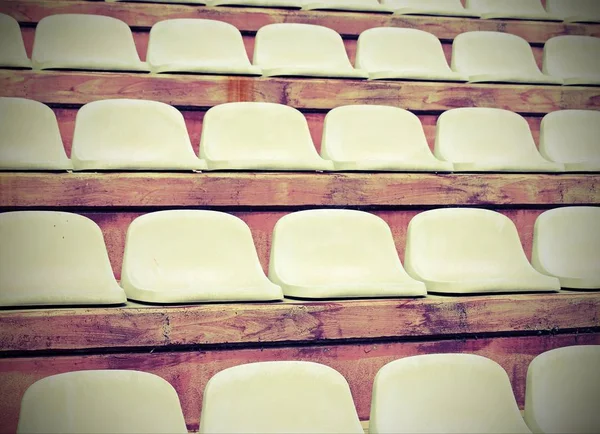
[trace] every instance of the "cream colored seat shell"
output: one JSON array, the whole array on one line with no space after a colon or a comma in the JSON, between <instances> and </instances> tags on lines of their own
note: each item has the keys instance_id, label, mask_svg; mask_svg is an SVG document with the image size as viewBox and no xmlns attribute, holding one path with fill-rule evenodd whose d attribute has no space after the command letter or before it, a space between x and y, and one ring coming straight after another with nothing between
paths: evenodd
<instances>
[{"instance_id":1,"label":"cream colored seat shell","mask_svg":"<svg viewBox=\"0 0 600 434\"><path fill-rule=\"evenodd\" d=\"M597 406L600 401L600 345L582 345L566 347L550 350L535 357L529 366L527 374L525 405L525 420L533 432L546 433L596 433L600 431L600 413Z\"/></svg>"},{"instance_id":2,"label":"cream colored seat shell","mask_svg":"<svg viewBox=\"0 0 600 434\"><path fill-rule=\"evenodd\" d=\"M325 209L294 212L283 217L276 223L273 234L269 271L270 280L280 285L286 296L317 299L334 298L420 296L425 295L425 287L422 282L415 281L407 275L401 265L390 228L383 220L376 216L362 211Z\"/></svg>"},{"instance_id":3,"label":"cream colored seat shell","mask_svg":"<svg viewBox=\"0 0 600 434\"><path fill-rule=\"evenodd\" d=\"M546 9L549 13L560 17L567 22L589 22L600 23L600 3L596 0L546 0Z\"/></svg>"},{"instance_id":4,"label":"cream colored seat shell","mask_svg":"<svg viewBox=\"0 0 600 434\"><path fill-rule=\"evenodd\" d=\"M84 305L103 305L120 304L126 301L124 292L118 285L114 277L101 230L94 222L85 217L73 213L45 211L17 211L0 214L0 296L0 306Z\"/></svg>"},{"instance_id":5,"label":"cream colored seat shell","mask_svg":"<svg viewBox=\"0 0 600 434\"><path fill-rule=\"evenodd\" d=\"M246 52L240 31L231 24L219 21L202 19L173 19L155 23L150 32L147 60L153 73L170 72L192 72L212 74L224 74L261 75L261 69L251 65Z\"/></svg>"},{"instance_id":6,"label":"cream colored seat shell","mask_svg":"<svg viewBox=\"0 0 600 434\"><path fill-rule=\"evenodd\" d=\"M303 4L303 0L207 0L207 5L212 6L244 6L251 7L284 8L292 8L296 9L301 8Z\"/></svg>"},{"instance_id":7,"label":"cream colored seat shell","mask_svg":"<svg viewBox=\"0 0 600 434\"><path fill-rule=\"evenodd\" d=\"M207 161L209 169L248 170L270 170L293 171L299 170L318 171L333 169L333 163L322 159L315 149L305 117L297 110L291 107L279 104L255 102L237 102L218 105L208 110L204 118L200 147L200 156Z\"/></svg>"},{"instance_id":8,"label":"cream colored seat shell","mask_svg":"<svg viewBox=\"0 0 600 434\"><path fill-rule=\"evenodd\" d=\"M17 98L0 97L0 170L68 170L72 169L71 161L67 158L60 134L56 117L53 111L47 106L39 102L27 99Z\"/></svg>"},{"instance_id":9,"label":"cream colored seat shell","mask_svg":"<svg viewBox=\"0 0 600 434\"><path fill-rule=\"evenodd\" d=\"M348 384L342 375L330 367L316 363L300 361L275 361L245 364L226 369L213 376L207 384L204 393L199 433L349 433L362 434L363 430L358 418Z\"/></svg>"},{"instance_id":10,"label":"cream colored seat shell","mask_svg":"<svg viewBox=\"0 0 600 434\"><path fill-rule=\"evenodd\" d=\"M378 0L305 0L302 9L309 10L334 10L347 11L370 12L392 12L392 10L380 4Z\"/></svg>"},{"instance_id":11,"label":"cream colored seat shell","mask_svg":"<svg viewBox=\"0 0 600 434\"><path fill-rule=\"evenodd\" d=\"M84 105L77 114L73 140L72 159L75 170L90 170L94 169L107 170L203 170L207 165L194 154L182 114L172 106L156 101L121 99L95 101Z\"/></svg>"},{"instance_id":12,"label":"cream colored seat shell","mask_svg":"<svg viewBox=\"0 0 600 434\"><path fill-rule=\"evenodd\" d=\"M374 381L369 429L371 434L394 433L525 433L530 432L522 418L513 393L508 375L502 367L492 360L472 354L432 354L408 357L391 362L382 367L377 374Z\"/></svg>"},{"instance_id":13,"label":"cream colored seat shell","mask_svg":"<svg viewBox=\"0 0 600 434\"><path fill-rule=\"evenodd\" d=\"M543 157L549 160L564 164L566 171L585 171L600 172L600 148L599 144L600 130L600 111L588 110L561 110L547 114L542 120L540 130L540 152Z\"/></svg>"},{"instance_id":14,"label":"cream colored seat shell","mask_svg":"<svg viewBox=\"0 0 600 434\"><path fill-rule=\"evenodd\" d=\"M600 207L594 207L576 206L553 209L540 214L535 222L532 255L532 264L541 273L557 277L560 281L563 288L580 289L600 289Z\"/></svg>"},{"instance_id":15,"label":"cream colored seat shell","mask_svg":"<svg viewBox=\"0 0 600 434\"><path fill-rule=\"evenodd\" d=\"M261 68L264 76L301 76L355 78L367 78L368 74L365 71L354 69L349 61L343 41L340 35L332 29L317 25L289 23L279 23L264 26L259 29L256 35L253 59L253 64Z\"/></svg>"},{"instance_id":16,"label":"cream colored seat shell","mask_svg":"<svg viewBox=\"0 0 600 434\"><path fill-rule=\"evenodd\" d=\"M600 85L600 38L588 36L567 35L550 38L544 45L543 58L543 73L559 78L563 80L565 85Z\"/></svg>"},{"instance_id":17,"label":"cream colored seat shell","mask_svg":"<svg viewBox=\"0 0 600 434\"><path fill-rule=\"evenodd\" d=\"M379 171L452 171L453 167L451 163L441 161L435 158L429 149L423 128L418 117L406 110L395 107L372 105L340 106L330 111L325 117L321 150L321 157L333 161L336 170Z\"/></svg>"},{"instance_id":18,"label":"cream colored seat shell","mask_svg":"<svg viewBox=\"0 0 600 434\"><path fill-rule=\"evenodd\" d=\"M509 218L497 212L481 209L446 208L422 212L412 219L408 227L405 257L405 266L408 273L414 278L425 282L428 292L449 293L480 293L542 291L556 291L561 288L558 279L541 274L534 269L528 261L523 250L516 227Z\"/></svg>"},{"instance_id":19,"label":"cream colored seat shell","mask_svg":"<svg viewBox=\"0 0 600 434\"><path fill-rule=\"evenodd\" d=\"M452 46L452 52L451 69L468 77L469 82L498 82L544 84L562 84L561 78L543 74L539 69L536 63L531 47L527 41L518 36L506 33L486 31L473 31L459 34L454 40Z\"/></svg>"},{"instance_id":20,"label":"cream colored seat shell","mask_svg":"<svg viewBox=\"0 0 600 434\"><path fill-rule=\"evenodd\" d=\"M10 16L4 14L0 14L0 67L31 68L31 62L27 56L19 24L15 19Z\"/></svg>"},{"instance_id":21,"label":"cream colored seat shell","mask_svg":"<svg viewBox=\"0 0 600 434\"><path fill-rule=\"evenodd\" d=\"M356 60L356 67L369 72L369 79L403 79L445 81L467 81L464 76L451 70L447 63L440 40L430 33L415 29L387 27L380 27L366 30L360 34L357 45Z\"/></svg>"},{"instance_id":22,"label":"cream colored seat shell","mask_svg":"<svg viewBox=\"0 0 600 434\"><path fill-rule=\"evenodd\" d=\"M144 372L121 370L89 370L71 372L50 376L37 381L27 389L23 397L17 433L54 433L67 434L100 433L188 433L177 393L169 383L156 375Z\"/></svg>"},{"instance_id":23,"label":"cream colored seat shell","mask_svg":"<svg viewBox=\"0 0 600 434\"><path fill-rule=\"evenodd\" d=\"M234 301L261 301L283 299L281 289L269 281L261 268L250 230L244 222L236 217L222 212L194 210L173 210L150 213L137 218L130 225L127 234L121 281L129 299L146 302L161 303L176 303Z\"/></svg>"},{"instance_id":24,"label":"cream colored seat shell","mask_svg":"<svg viewBox=\"0 0 600 434\"><path fill-rule=\"evenodd\" d=\"M465 9L460 0L382 0L382 4L391 8L394 10L395 14L413 14L428 15L451 16L470 17L474 16L474 13Z\"/></svg>"},{"instance_id":25,"label":"cream colored seat shell","mask_svg":"<svg viewBox=\"0 0 600 434\"><path fill-rule=\"evenodd\" d=\"M61 14L44 17L40 20L36 29L32 57L33 69L71 69L125 71L148 71L147 63L140 61L134 42L131 30L126 23L115 18L98 15L72 14Z\"/></svg>"},{"instance_id":26,"label":"cream colored seat shell","mask_svg":"<svg viewBox=\"0 0 600 434\"><path fill-rule=\"evenodd\" d=\"M516 113L501 109L489 108L469 107L449 110L438 117L434 154L439 159L452 162L456 171L481 172L485 171L504 172L559 172L564 171L564 166L559 163L549 162L542 157L535 145L529 125L525 119Z\"/></svg>"},{"instance_id":27,"label":"cream colored seat shell","mask_svg":"<svg viewBox=\"0 0 600 434\"><path fill-rule=\"evenodd\" d=\"M465 5L467 9L476 12L480 18L488 19L501 18L529 20L556 21L561 21L561 19L548 13L542 4L541 0L466 0Z\"/></svg>"}]
</instances>

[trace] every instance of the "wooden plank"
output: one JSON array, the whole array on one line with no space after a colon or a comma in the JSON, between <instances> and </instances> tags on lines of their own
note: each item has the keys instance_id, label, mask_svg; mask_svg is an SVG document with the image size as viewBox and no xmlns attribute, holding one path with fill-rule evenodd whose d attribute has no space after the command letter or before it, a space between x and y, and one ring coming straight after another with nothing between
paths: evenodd
<instances>
[{"instance_id":1,"label":"wooden plank","mask_svg":"<svg viewBox=\"0 0 600 434\"><path fill-rule=\"evenodd\" d=\"M587 334L576 334L431 341L410 342L373 343L275 348L237 349L209 351L161 352L138 354L77 355L56 357L5 358L0 360L0 409L0 432L15 432L18 416L20 401L26 388L38 380L47 376L70 371L89 369L134 369L153 373L169 381L179 394L188 429L195 432L198 428L204 387L209 379L218 372L229 367L252 362L280 360L297 360L318 362L332 367L340 372L349 383L359 417L364 420L369 419L372 383L377 372L382 366L396 359L423 354L440 353L473 353L495 360L507 371L519 406L523 408L526 373L528 365L535 356L548 350L565 346L600 343L600 333Z\"/></svg>"},{"instance_id":2,"label":"wooden plank","mask_svg":"<svg viewBox=\"0 0 600 434\"><path fill-rule=\"evenodd\" d=\"M356 104L379 104L396 106L417 111L439 111L461 107L496 107L529 114L544 114L561 109L592 109L600 107L600 87L576 87L520 85L447 83L398 81L376 81L332 79L288 78L262 78L198 75L158 75L127 73L56 71L18 71L0 70L0 88L4 96L23 97L53 104L82 104L100 99L121 98L130 98L154 100L177 106L204 108L232 101L257 101L282 103L299 109L316 110L327 110L341 105Z\"/></svg>"},{"instance_id":3,"label":"wooden plank","mask_svg":"<svg viewBox=\"0 0 600 434\"><path fill-rule=\"evenodd\" d=\"M303 23L320 25L332 28L342 35L356 38L362 31L375 27L392 27L415 28L429 32L444 40L453 40L457 34L469 31L497 31L515 34L524 38L532 43L542 44L551 37L564 34L574 34L600 36L600 25L569 24L556 22L542 22L511 20L488 20L417 16L394 16L386 14L380 14L322 11L296 11L280 9L246 8L209 8L200 6L142 3L114 3L79 1L62 2L58 1L37 1L5 0L0 3L0 12L13 16L23 24L34 24L44 17L52 14L67 13L99 14L117 18L136 28L149 28L158 21L177 18L200 18L226 21L246 33L253 33L265 25L275 23Z\"/></svg>"}]
</instances>

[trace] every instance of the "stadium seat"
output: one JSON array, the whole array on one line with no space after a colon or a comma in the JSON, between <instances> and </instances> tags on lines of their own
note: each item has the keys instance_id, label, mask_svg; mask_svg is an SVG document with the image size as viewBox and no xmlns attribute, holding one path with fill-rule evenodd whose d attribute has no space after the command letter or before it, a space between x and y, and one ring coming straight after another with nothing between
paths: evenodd
<instances>
[{"instance_id":1,"label":"stadium seat","mask_svg":"<svg viewBox=\"0 0 600 434\"><path fill-rule=\"evenodd\" d=\"M361 33L358 39L355 64L357 68L367 71L370 79L399 79L445 81L467 81L464 76L451 70L447 63L440 40L430 33L421 30L404 28L381 27L369 29Z\"/></svg>"},{"instance_id":2,"label":"stadium seat","mask_svg":"<svg viewBox=\"0 0 600 434\"><path fill-rule=\"evenodd\" d=\"M581 22L600 23L600 3L596 0L546 0L546 10L551 14L559 17L568 22Z\"/></svg>"},{"instance_id":3,"label":"stadium seat","mask_svg":"<svg viewBox=\"0 0 600 434\"><path fill-rule=\"evenodd\" d=\"M471 354L429 354L408 357L390 362L380 369L374 379L369 430L373 434L396 433L531 433L521 416L507 373L499 364L487 358Z\"/></svg>"},{"instance_id":4,"label":"stadium seat","mask_svg":"<svg viewBox=\"0 0 600 434\"><path fill-rule=\"evenodd\" d=\"M147 59L151 71L155 73L170 72L190 72L210 74L245 75L261 75L261 69L251 65L246 52L240 31L231 24L219 21L202 19L172 19L155 23L150 32Z\"/></svg>"},{"instance_id":5,"label":"stadium seat","mask_svg":"<svg viewBox=\"0 0 600 434\"><path fill-rule=\"evenodd\" d=\"M561 19L548 13L542 4L541 0L466 0L465 5L467 10L475 11L481 19L495 19L497 18L504 19L539 20L544 21L561 21Z\"/></svg>"},{"instance_id":6,"label":"stadium seat","mask_svg":"<svg viewBox=\"0 0 600 434\"><path fill-rule=\"evenodd\" d=\"M33 100L17 98L0 97L0 170L68 170L72 169L71 161L67 158L60 134L56 117L54 113L48 106Z\"/></svg>"},{"instance_id":7,"label":"stadium seat","mask_svg":"<svg viewBox=\"0 0 600 434\"><path fill-rule=\"evenodd\" d=\"M3 41L0 45L0 67L23 68L31 68L31 62L27 56L20 28L18 22L13 18L4 14L0 14L0 41Z\"/></svg>"},{"instance_id":8,"label":"stadium seat","mask_svg":"<svg viewBox=\"0 0 600 434\"><path fill-rule=\"evenodd\" d=\"M130 370L85 370L71 372L50 376L37 381L27 389L22 399L17 432L22 434L29 433L54 433L71 434L94 433L188 433L177 393L167 381L153 374Z\"/></svg>"},{"instance_id":9,"label":"stadium seat","mask_svg":"<svg viewBox=\"0 0 600 434\"><path fill-rule=\"evenodd\" d=\"M33 69L70 69L124 71L138 71L147 72L148 68L146 62L141 62L137 53L131 30L126 23L114 18L98 15L70 14L61 14L44 17L40 20L36 29L32 57Z\"/></svg>"},{"instance_id":10,"label":"stadium seat","mask_svg":"<svg viewBox=\"0 0 600 434\"><path fill-rule=\"evenodd\" d=\"M42 211L16 211L0 213L0 307L28 306L73 305L106 305L121 304L126 301L124 292L118 285L114 277L101 230L94 222L80 215L64 212Z\"/></svg>"},{"instance_id":11,"label":"stadium seat","mask_svg":"<svg viewBox=\"0 0 600 434\"><path fill-rule=\"evenodd\" d=\"M528 367L525 394L525 420L534 433L600 433L600 413L597 406L600 401L600 345L579 345L554 349L543 353L534 358Z\"/></svg>"},{"instance_id":12,"label":"stadium seat","mask_svg":"<svg viewBox=\"0 0 600 434\"><path fill-rule=\"evenodd\" d=\"M600 111L588 110L561 110L547 114L542 120L540 130L540 154L548 160L564 164L566 171L581 172L600 172L600 147L597 140L600 136Z\"/></svg>"},{"instance_id":13,"label":"stadium seat","mask_svg":"<svg viewBox=\"0 0 600 434\"><path fill-rule=\"evenodd\" d=\"M557 291L561 288L558 279L541 274L534 269L528 261L523 250L516 227L508 217L491 210L463 208L446 208L422 212L411 220L408 227L405 256L405 266L408 273L414 278L425 282L428 292L461 294L468 293L521 292L544 291Z\"/></svg>"},{"instance_id":14,"label":"stadium seat","mask_svg":"<svg viewBox=\"0 0 600 434\"><path fill-rule=\"evenodd\" d=\"M283 23L279 24L271 24L261 27L256 34L253 63L263 69L263 76L298 76L352 78L368 78L368 74L364 71L353 68L350 62L341 36L333 30L326 27L308 24Z\"/></svg>"},{"instance_id":15,"label":"stadium seat","mask_svg":"<svg viewBox=\"0 0 600 434\"><path fill-rule=\"evenodd\" d=\"M279 8L285 8L298 9L302 7L304 0L207 0L207 5L212 6L237 6L256 7Z\"/></svg>"},{"instance_id":16,"label":"stadium seat","mask_svg":"<svg viewBox=\"0 0 600 434\"><path fill-rule=\"evenodd\" d=\"M454 40L452 46L452 57L451 66L453 70L467 77L469 82L496 82L542 84L562 84L562 80L557 77L551 77L540 72L535 60L531 47L527 41L518 36L506 33L486 31L472 31L459 34Z\"/></svg>"},{"instance_id":17,"label":"stadium seat","mask_svg":"<svg viewBox=\"0 0 600 434\"><path fill-rule=\"evenodd\" d=\"M271 248L269 275L271 281L281 286L286 296L311 299L420 296L425 295L425 285L409 277L403 268L398 256L390 228L381 218L365 212L352 210L323 209L294 212L283 217L275 225Z\"/></svg>"},{"instance_id":18,"label":"stadium seat","mask_svg":"<svg viewBox=\"0 0 600 434\"><path fill-rule=\"evenodd\" d=\"M563 164L548 161L543 158L536 147L529 125L525 119L518 114L507 110L492 108L469 107L448 110L438 117L434 154L438 159L453 162L455 171L476 172L563 172L564 168Z\"/></svg>"},{"instance_id":19,"label":"stadium seat","mask_svg":"<svg viewBox=\"0 0 600 434\"><path fill-rule=\"evenodd\" d=\"M340 373L329 367L318 363L299 361L275 361L245 364L229 368L219 372L208 381L204 391L199 433L205 433L343 433L363 434L348 383Z\"/></svg>"},{"instance_id":20,"label":"stadium seat","mask_svg":"<svg viewBox=\"0 0 600 434\"><path fill-rule=\"evenodd\" d=\"M600 38L588 36L567 35L550 38L544 45L543 58L543 73L562 79L565 85L600 85Z\"/></svg>"},{"instance_id":21,"label":"stadium seat","mask_svg":"<svg viewBox=\"0 0 600 434\"><path fill-rule=\"evenodd\" d=\"M559 278L562 288L582 290L587 289L600 289L600 207L575 206L559 208L547 211L538 216L534 228L534 233L532 255L532 264L539 272Z\"/></svg>"},{"instance_id":22,"label":"stadium seat","mask_svg":"<svg viewBox=\"0 0 600 434\"><path fill-rule=\"evenodd\" d=\"M145 302L160 303L179 303L233 301L259 301L278 300L283 298L281 289L269 281L261 268L250 230L242 220L226 213L202 210L172 210L149 213L135 219L128 228L121 278L121 283L129 299Z\"/></svg>"},{"instance_id":23,"label":"stadium seat","mask_svg":"<svg viewBox=\"0 0 600 434\"><path fill-rule=\"evenodd\" d=\"M410 14L425 15L450 16L467 17L471 17L475 16L473 12L466 10L463 6L460 0L382 0L382 4L393 9L395 14L406 15Z\"/></svg>"},{"instance_id":24,"label":"stadium seat","mask_svg":"<svg viewBox=\"0 0 600 434\"><path fill-rule=\"evenodd\" d=\"M452 163L437 160L430 151L419 117L406 110L389 106L367 105L352 105L334 108L325 117L321 150L321 157L333 161L336 170L373 171L453 171Z\"/></svg>"},{"instance_id":25,"label":"stadium seat","mask_svg":"<svg viewBox=\"0 0 600 434\"><path fill-rule=\"evenodd\" d=\"M379 0L305 0L302 9L309 10L335 10L346 11L369 12L392 12L392 10L379 3Z\"/></svg>"},{"instance_id":26,"label":"stadium seat","mask_svg":"<svg viewBox=\"0 0 600 434\"><path fill-rule=\"evenodd\" d=\"M84 105L77 113L71 156L75 170L203 170L207 165L194 154L182 114L176 109L164 103L144 100L113 99L96 101Z\"/></svg>"},{"instance_id":27,"label":"stadium seat","mask_svg":"<svg viewBox=\"0 0 600 434\"><path fill-rule=\"evenodd\" d=\"M268 170L291 171L314 171L333 170L333 163L322 159L315 149L305 117L296 109L280 104L256 102L237 102L218 105L209 109L204 118L200 147L200 157L206 160L209 170Z\"/></svg>"}]
</instances>

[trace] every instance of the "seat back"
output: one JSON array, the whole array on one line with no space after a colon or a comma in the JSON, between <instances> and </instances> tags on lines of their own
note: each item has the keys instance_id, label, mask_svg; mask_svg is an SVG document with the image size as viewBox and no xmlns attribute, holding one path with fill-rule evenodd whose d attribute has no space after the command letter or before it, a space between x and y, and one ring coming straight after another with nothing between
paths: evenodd
<instances>
[{"instance_id":1,"label":"seat back","mask_svg":"<svg viewBox=\"0 0 600 434\"><path fill-rule=\"evenodd\" d=\"M584 80L578 84L583 84L588 80L590 84L595 84L600 83L600 38L590 36L564 35L551 38L544 44L543 59L543 73L563 79L568 79L575 78Z\"/></svg>"},{"instance_id":2,"label":"seat back","mask_svg":"<svg viewBox=\"0 0 600 434\"><path fill-rule=\"evenodd\" d=\"M541 17L547 13L540 0L465 0L465 8L476 11L482 15L491 15L498 18L502 17L513 18L528 18L536 15Z\"/></svg>"},{"instance_id":3,"label":"seat back","mask_svg":"<svg viewBox=\"0 0 600 434\"><path fill-rule=\"evenodd\" d=\"M551 14L562 18L566 21L575 22L600 22L600 6L597 0L546 0L546 10Z\"/></svg>"},{"instance_id":4,"label":"seat back","mask_svg":"<svg viewBox=\"0 0 600 434\"><path fill-rule=\"evenodd\" d=\"M460 0L382 0L382 4L389 6L395 9L408 8L419 10L425 13L428 11L433 12L453 12L464 13L465 10Z\"/></svg>"},{"instance_id":5,"label":"seat back","mask_svg":"<svg viewBox=\"0 0 600 434\"><path fill-rule=\"evenodd\" d=\"M31 68L31 62L27 56L19 24L15 19L10 16L4 14L0 14L0 66L5 67L14 67Z\"/></svg>"}]
</instances>

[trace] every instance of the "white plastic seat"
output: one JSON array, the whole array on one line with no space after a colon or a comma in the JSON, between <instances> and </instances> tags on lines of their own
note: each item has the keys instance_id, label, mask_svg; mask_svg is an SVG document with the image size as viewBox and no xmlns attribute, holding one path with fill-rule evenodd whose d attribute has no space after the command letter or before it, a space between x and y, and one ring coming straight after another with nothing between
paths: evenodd
<instances>
[{"instance_id":1,"label":"white plastic seat","mask_svg":"<svg viewBox=\"0 0 600 434\"><path fill-rule=\"evenodd\" d=\"M279 8L285 8L298 9L302 7L304 0L207 0L207 5L212 6L235 6L256 7Z\"/></svg>"},{"instance_id":2,"label":"white plastic seat","mask_svg":"<svg viewBox=\"0 0 600 434\"><path fill-rule=\"evenodd\" d=\"M588 36L567 35L550 38L544 45L543 58L543 69L544 73L558 78L563 80L565 85L600 85L600 38Z\"/></svg>"},{"instance_id":3,"label":"white plastic seat","mask_svg":"<svg viewBox=\"0 0 600 434\"><path fill-rule=\"evenodd\" d=\"M476 12L480 18L487 19L493 19L497 18L508 19L535 20L550 21L561 21L561 19L548 13L542 4L541 0L466 0L465 5L467 9Z\"/></svg>"},{"instance_id":4,"label":"white plastic seat","mask_svg":"<svg viewBox=\"0 0 600 434\"><path fill-rule=\"evenodd\" d=\"M131 30L127 24L120 20L110 17L98 15L72 14L61 14L44 17L40 20L36 29L32 57L33 69L70 69L148 72L147 64L140 61L134 42Z\"/></svg>"},{"instance_id":5,"label":"white plastic seat","mask_svg":"<svg viewBox=\"0 0 600 434\"><path fill-rule=\"evenodd\" d=\"M408 227L405 257L405 269L413 277L426 283L428 292L464 294L469 293L519 292L530 291L556 291L561 288L558 279L544 275L536 271L527 260L514 223L507 217L497 212L481 209L446 208L422 212L412 219Z\"/></svg>"},{"instance_id":6,"label":"white plastic seat","mask_svg":"<svg viewBox=\"0 0 600 434\"><path fill-rule=\"evenodd\" d=\"M540 154L548 160L564 164L566 171L583 171L600 172L600 147L597 140L600 136L600 111L586 110L561 110L547 114L542 120L540 130Z\"/></svg>"},{"instance_id":7,"label":"white plastic seat","mask_svg":"<svg viewBox=\"0 0 600 434\"><path fill-rule=\"evenodd\" d=\"M90 170L94 169L109 170L201 170L206 167L205 162L197 158L193 151L183 116L177 109L164 103L142 100L115 99L96 101L84 105L77 113L72 148L72 159L75 170Z\"/></svg>"},{"instance_id":8,"label":"white plastic seat","mask_svg":"<svg viewBox=\"0 0 600 434\"><path fill-rule=\"evenodd\" d=\"M0 14L0 67L27 68L31 68L31 62L27 56L19 24L15 19L10 16L4 14Z\"/></svg>"},{"instance_id":9,"label":"white plastic seat","mask_svg":"<svg viewBox=\"0 0 600 434\"><path fill-rule=\"evenodd\" d=\"M406 110L395 107L372 105L354 105L334 108L325 117L321 150L321 157L333 161L336 170L379 171L452 171L453 164L436 159L429 149L422 125L418 117Z\"/></svg>"},{"instance_id":10,"label":"white plastic seat","mask_svg":"<svg viewBox=\"0 0 600 434\"><path fill-rule=\"evenodd\" d=\"M60 134L55 114L48 106L33 100L17 98L0 97L0 170L68 170L72 169L71 161L67 158Z\"/></svg>"},{"instance_id":11,"label":"white plastic seat","mask_svg":"<svg viewBox=\"0 0 600 434\"><path fill-rule=\"evenodd\" d=\"M425 296L425 287L422 282L414 281L404 270L398 256L390 228L381 218L363 211L324 209L294 212L283 217L276 223L273 234L269 271L269 277L271 281L280 285L286 296L315 299L334 298Z\"/></svg>"},{"instance_id":12,"label":"white plastic seat","mask_svg":"<svg viewBox=\"0 0 600 434\"><path fill-rule=\"evenodd\" d=\"M449 16L470 17L475 16L473 12L466 10L463 6L460 0L382 0L382 4L393 9L395 14L400 14L402 15L409 14L443 16Z\"/></svg>"},{"instance_id":13,"label":"white plastic seat","mask_svg":"<svg viewBox=\"0 0 600 434\"><path fill-rule=\"evenodd\" d=\"M360 34L357 45L356 60L356 67L369 72L369 79L405 79L443 81L467 81L464 76L451 70L446 60L441 43L437 37L427 32L415 29L387 27L367 29Z\"/></svg>"},{"instance_id":14,"label":"white plastic seat","mask_svg":"<svg viewBox=\"0 0 600 434\"><path fill-rule=\"evenodd\" d=\"M73 213L45 211L17 211L0 214L0 302L0 306L81 305L101 305L120 304L126 301L125 294L115 280L100 228L88 218Z\"/></svg>"},{"instance_id":15,"label":"white plastic seat","mask_svg":"<svg viewBox=\"0 0 600 434\"><path fill-rule=\"evenodd\" d=\"M534 358L528 367L526 385L525 410L524 414L525 420L534 433L600 433L600 412L598 412L598 402L600 402L600 345L580 345L554 349L543 353Z\"/></svg>"},{"instance_id":16,"label":"white plastic seat","mask_svg":"<svg viewBox=\"0 0 600 434\"><path fill-rule=\"evenodd\" d=\"M560 17L567 22L585 22L600 23L600 5L597 0L546 0L546 10L551 14Z\"/></svg>"},{"instance_id":17,"label":"white plastic seat","mask_svg":"<svg viewBox=\"0 0 600 434\"><path fill-rule=\"evenodd\" d=\"M390 362L380 369L374 380L369 430L372 434L398 433L531 433L523 420L516 402L507 373L499 364L487 358L471 354L430 354L408 357Z\"/></svg>"},{"instance_id":18,"label":"white plastic seat","mask_svg":"<svg viewBox=\"0 0 600 434\"><path fill-rule=\"evenodd\" d=\"M167 381L153 374L129 370L89 370L69 372L46 377L36 382L27 389L22 399L17 433L56 433L69 434L94 433L188 433L177 393Z\"/></svg>"},{"instance_id":19,"label":"white plastic seat","mask_svg":"<svg viewBox=\"0 0 600 434\"><path fill-rule=\"evenodd\" d=\"M146 302L161 303L177 303L231 301L257 301L278 300L283 298L281 289L269 281L262 270L249 227L237 217L221 212L193 210L174 210L150 213L136 218L128 228L121 278L121 283L129 299Z\"/></svg>"},{"instance_id":20,"label":"white plastic seat","mask_svg":"<svg viewBox=\"0 0 600 434\"><path fill-rule=\"evenodd\" d=\"M440 115L437 122L436 137L434 155L439 159L452 162L456 171L481 172L489 171L496 172L560 172L565 170L562 164L548 161L543 158L536 147L529 125L523 117L516 113L507 110L492 108L469 107L448 110Z\"/></svg>"},{"instance_id":21,"label":"white plastic seat","mask_svg":"<svg viewBox=\"0 0 600 434\"><path fill-rule=\"evenodd\" d=\"M531 47L527 41L518 36L506 33L485 31L474 31L458 34L452 43L452 57L451 66L453 70L467 77L469 82L498 82L544 84L562 84L562 80L557 77L551 77L540 72L535 60Z\"/></svg>"},{"instance_id":22,"label":"white plastic seat","mask_svg":"<svg viewBox=\"0 0 600 434\"><path fill-rule=\"evenodd\" d=\"M302 9L309 10L334 10L347 11L370 12L392 12L392 10L379 3L379 0L305 0Z\"/></svg>"},{"instance_id":23,"label":"white plastic seat","mask_svg":"<svg viewBox=\"0 0 600 434\"><path fill-rule=\"evenodd\" d=\"M270 170L293 171L297 170L320 171L333 169L333 163L322 159L315 149L305 117L297 110L291 107L279 104L254 102L237 102L218 105L208 110L204 118L200 147L200 156L207 162L209 170Z\"/></svg>"},{"instance_id":24,"label":"white plastic seat","mask_svg":"<svg viewBox=\"0 0 600 434\"><path fill-rule=\"evenodd\" d=\"M200 19L173 19L156 23L151 29L148 46L147 61L152 72L156 73L169 72L192 72L214 74L226 74L261 75L261 69L251 65L246 52L240 31L231 24L219 21Z\"/></svg>"},{"instance_id":25,"label":"white plastic seat","mask_svg":"<svg viewBox=\"0 0 600 434\"><path fill-rule=\"evenodd\" d=\"M539 272L559 278L562 288L579 289L600 289L600 207L575 206L553 209L540 214L535 222L532 255L532 264Z\"/></svg>"},{"instance_id":26,"label":"white plastic seat","mask_svg":"<svg viewBox=\"0 0 600 434\"><path fill-rule=\"evenodd\" d=\"M367 78L368 74L364 71L353 68L348 58L342 38L338 33L331 29L326 27L308 24L283 23L279 24L271 24L261 27L256 35L253 59L253 64L261 68L264 76L301 76L355 78Z\"/></svg>"},{"instance_id":27,"label":"white plastic seat","mask_svg":"<svg viewBox=\"0 0 600 434\"><path fill-rule=\"evenodd\" d=\"M220 371L210 379L205 387L202 408L199 433L348 433L363 434L347 381L339 372L327 366L317 363L301 361L274 361L245 364Z\"/></svg>"}]
</instances>

